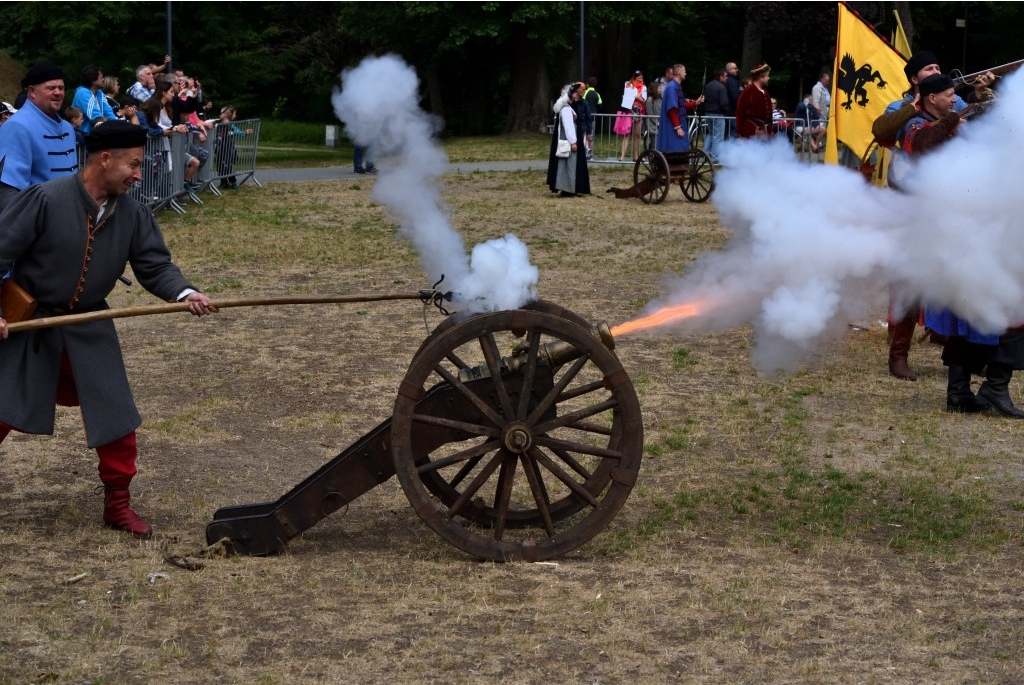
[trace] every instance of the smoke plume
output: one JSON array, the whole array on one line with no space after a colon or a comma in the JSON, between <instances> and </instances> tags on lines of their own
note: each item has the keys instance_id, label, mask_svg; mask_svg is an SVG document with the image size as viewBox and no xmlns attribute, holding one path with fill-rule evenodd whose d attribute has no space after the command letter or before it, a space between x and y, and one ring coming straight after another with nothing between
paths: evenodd
<instances>
[{"instance_id":1,"label":"smoke plume","mask_svg":"<svg viewBox=\"0 0 1024 685\"><path fill-rule=\"evenodd\" d=\"M648 306L647 311L690 302L703 302L702 314L673 325L672 330L693 335L753 323L756 337L754 363L764 372L791 370L828 340L841 334L850 322L883 317L891 285L898 310L919 299L929 307L947 307L987 332L998 333L1024 322L1024 232L1019 181L1024 175L1024 129L1010 116L1024 108L1024 76L1017 73L1001 85L998 104L983 115L960 126L957 137L916 161L903 193L867 185L858 172L838 166L800 163L784 139L768 144L742 140L726 148L712 198L723 222L734 234L724 251L703 254L669 285L669 296Z\"/></svg>"},{"instance_id":2,"label":"smoke plume","mask_svg":"<svg viewBox=\"0 0 1024 685\"><path fill-rule=\"evenodd\" d=\"M476 245L468 258L461 235L451 225L440 192L440 178L447 170L447 156L435 137L442 125L441 120L426 113L418 105L419 81L413 69L395 55L366 58L358 67L341 73L341 87L331 96L335 112L356 144L370 147L379 159L379 171L372 195L375 200L389 207L398 217L401 234L412 242L431 282L445 275L441 289L453 290L455 308L473 312L515 308L535 297L538 270L530 264L526 246L512 234Z\"/></svg>"}]
</instances>

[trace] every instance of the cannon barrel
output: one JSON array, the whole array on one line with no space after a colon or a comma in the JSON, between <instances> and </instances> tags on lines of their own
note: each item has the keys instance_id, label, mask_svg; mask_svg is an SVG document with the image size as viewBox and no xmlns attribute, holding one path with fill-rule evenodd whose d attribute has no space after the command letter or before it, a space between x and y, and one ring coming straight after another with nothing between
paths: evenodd
<instances>
[{"instance_id":1,"label":"cannon barrel","mask_svg":"<svg viewBox=\"0 0 1024 685\"><path fill-rule=\"evenodd\" d=\"M567 363L574 361L582 354L581 350L568 341L561 340L540 345L537 353L538 361L547 365L552 369L556 369ZM529 349L526 343L520 343L510 356L502 358L501 369L519 373L527 361ZM615 341L607 322L602 321L588 328L589 333L596 338L608 349L613 351L615 347ZM459 379L464 382L477 379L489 377L491 373L485 364L473 367L464 368L459 371Z\"/></svg>"}]
</instances>

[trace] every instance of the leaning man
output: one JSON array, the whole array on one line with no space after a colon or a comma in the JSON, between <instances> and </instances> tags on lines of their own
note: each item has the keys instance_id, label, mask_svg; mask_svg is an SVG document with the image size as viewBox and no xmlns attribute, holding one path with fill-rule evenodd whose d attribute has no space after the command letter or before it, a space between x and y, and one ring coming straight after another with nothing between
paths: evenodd
<instances>
[{"instance_id":1,"label":"leaning man","mask_svg":"<svg viewBox=\"0 0 1024 685\"><path fill-rule=\"evenodd\" d=\"M147 129L118 120L100 124L85 140L89 159L82 173L59 178L28 188L15 196L0 216L0 273L5 273L39 302L35 316L56 316L108 309L105 300L128 263L143 288L165 301L187 301L190 313L197 316L217 312L207 297L191 286L174 263L150 210L125 193L140 179ZM105 490L103 520L108 526L141 537L151 537L153 528L130 508L129 486L136 471L136 428L142 423L131 393L115 327L110 319L11 334L0 312L0 443L11 430L37 434L53 434L55 405L80 406L88 445L97 450L99 475Z\"/></svg>"}]
</instances>

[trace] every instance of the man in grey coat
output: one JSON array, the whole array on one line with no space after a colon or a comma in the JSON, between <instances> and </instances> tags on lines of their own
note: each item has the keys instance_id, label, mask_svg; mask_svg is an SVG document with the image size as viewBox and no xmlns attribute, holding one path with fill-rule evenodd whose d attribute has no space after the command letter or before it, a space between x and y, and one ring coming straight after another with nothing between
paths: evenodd
<instances>
[{"instance_id":1,"label":"man in grey coat","mask_svg":"<svg viewBox=\"0 0 1024 685\"><path fill-rule=\"evenodd\" d=\"M38 300L37 316L55 316L107 309L106 299L128 263L144 289L166 301L188 301L191 314L202 315L217 312L207 297L190 285L173 261L151 212L126 193L139 179L147 130L120 120L101 123L85 140L89 156L83 172L34 185L17 194L0 215L0 269ZM10 333L0 311L0 443L11 430L37 434L53 434L55 405L80 406L88 445L97 450L99 475L105 487L104 523L142 538L151 536L153 528L130 508L129 484L136 472L136 428L142 423L127 378L114 322L103 320L41 330Z\"/></svg>"}]
</instances>

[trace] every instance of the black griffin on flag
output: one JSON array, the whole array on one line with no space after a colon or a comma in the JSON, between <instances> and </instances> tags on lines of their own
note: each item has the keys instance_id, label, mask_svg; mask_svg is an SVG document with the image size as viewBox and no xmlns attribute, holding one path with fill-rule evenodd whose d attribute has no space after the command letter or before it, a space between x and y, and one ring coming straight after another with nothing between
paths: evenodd
<instances>
[{"instance_id":1,"label":"black griffin on flag","mask_svg":"<svg viewBox=\"0 0 1024 685\"><path fill-rule=\"evenodd\" d=\"M865 107L869 101L865 85L877 81L877 88L885 89L887 85L878 70L873 70L872 66L866 63L858 68L853 57L850 53L846 53L841 60L837 87L846 93L848 99L840 105L847 110L851 110L855 97L860 107Z\"/></svg>"}]
</instances>

